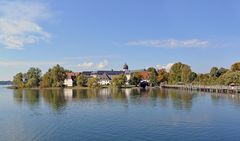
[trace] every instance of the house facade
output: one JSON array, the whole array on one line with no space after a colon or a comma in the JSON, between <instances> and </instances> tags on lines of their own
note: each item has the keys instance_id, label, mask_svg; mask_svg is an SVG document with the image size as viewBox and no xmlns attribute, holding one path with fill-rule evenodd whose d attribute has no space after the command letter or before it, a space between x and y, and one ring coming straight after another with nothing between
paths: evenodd
<instances>
[{"instance_id":1,"label":"house facade","mask_svg":"<svg viewBox=\"0 0 240 141\"><path fill-rule=\"evenodd\" d=\"M74 72L76 73L72 72L68 72L70 73L66 73L67 76L65 80L64 81L64 85L68 87L73 87L74 85L74 81L76 80L77 76L81 74L82 73Z\"/></svg>"}]
</instances>

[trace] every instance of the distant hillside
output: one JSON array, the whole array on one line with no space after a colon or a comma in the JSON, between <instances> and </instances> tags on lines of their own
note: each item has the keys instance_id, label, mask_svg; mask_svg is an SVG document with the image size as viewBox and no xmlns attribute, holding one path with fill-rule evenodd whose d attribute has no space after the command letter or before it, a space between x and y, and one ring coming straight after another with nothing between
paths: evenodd
<instances>
[{"instance_id":1,"label":"distant hillside","mask_svg":"<svg viewBox=\"0 0 240 141\"><path fill-rule=\"evenodd\" d=\"M12 81L0 81L0 85L12 85Z\"/></svg>"}]
</instances>

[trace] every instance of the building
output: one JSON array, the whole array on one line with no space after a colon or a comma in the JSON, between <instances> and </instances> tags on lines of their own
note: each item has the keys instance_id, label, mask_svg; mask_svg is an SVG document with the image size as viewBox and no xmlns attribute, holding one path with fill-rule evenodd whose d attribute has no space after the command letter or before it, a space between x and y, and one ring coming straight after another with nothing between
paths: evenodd
<instances>
[{"instance_id":1,"label":"building","mask_svg":"<svg viewBox=\"0 0 240 141\"><path fill-rule=\"evenodd\" d=\"M74 81L76 80L77 76L81 74L81 73L76 72L78 73L70 72L65 74L67 75L67 76L65 80L64 81L64 85L68 87L73 87L74 85Z\"/></svg>"},{"instance_id":2,"label":"building","mask_svg":"<svg viewBox=\"0 0 240 141\"><path fill-rule=\"evenodd\" d=\"M99 79L99 84L102 85L110 85L111 84L111 80L112 80L109 76L109 74L108 76L105 72L103 75L100 75L96 77Z\"/></svg>"},{"instance_id":3,"label":"building","mask_svg":"<svg viewBox=\"0 0 240 141\"><path fill-rule=\"evenodd\" d=\"M64 81L64 85L68 87L73 87L76 80L77 76L81 74L87 76L88 78L93 77L98 78L99 80L99 84L102 85L110 85L113 78L115 76L123 74L126 76L127 80L127 84L131 77L132 73L136 72L134 71L130 71L128 65L125 63L122 70L118 71L110 70L103 71L105 70L95 71L84 71L80 73L75 73L73 72L65 74L67 75L67 77Z\"/></svg>"}]
</instances>

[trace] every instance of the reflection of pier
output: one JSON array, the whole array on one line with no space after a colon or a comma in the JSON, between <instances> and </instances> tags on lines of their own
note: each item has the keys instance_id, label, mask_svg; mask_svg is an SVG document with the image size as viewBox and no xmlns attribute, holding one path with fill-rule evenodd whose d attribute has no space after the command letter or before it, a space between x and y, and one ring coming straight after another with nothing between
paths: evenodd
<instances>
[{"instance_id":1,"label":"reflection of pier","mask_svg":"<svg viewBox=\"0 0 240 141\"><path fill-rule=\"evenodd\" d=\"M227 93L236 94L240 93L240 87L238 86L210 86L194 85L162 85L161 88L169 88L176 89L185 90L198 91L205 92L222 93Z\"/></svg>"}]
</instances>

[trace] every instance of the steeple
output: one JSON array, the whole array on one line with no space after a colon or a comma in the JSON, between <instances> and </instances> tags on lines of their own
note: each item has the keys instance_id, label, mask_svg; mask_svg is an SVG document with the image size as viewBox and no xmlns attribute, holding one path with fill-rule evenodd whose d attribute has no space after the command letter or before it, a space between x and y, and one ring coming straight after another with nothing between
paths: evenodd
<instances>
[{"instance_id":1,"label":"steeple","mask_svg":"<svg viewBox=\"0 0 240 141\"><path fill-rule=\"evenodd\" d=\"M125 63L123 67L123 71L127 71L129 68L127 64Z\"/></svg>"}]
</instances>

